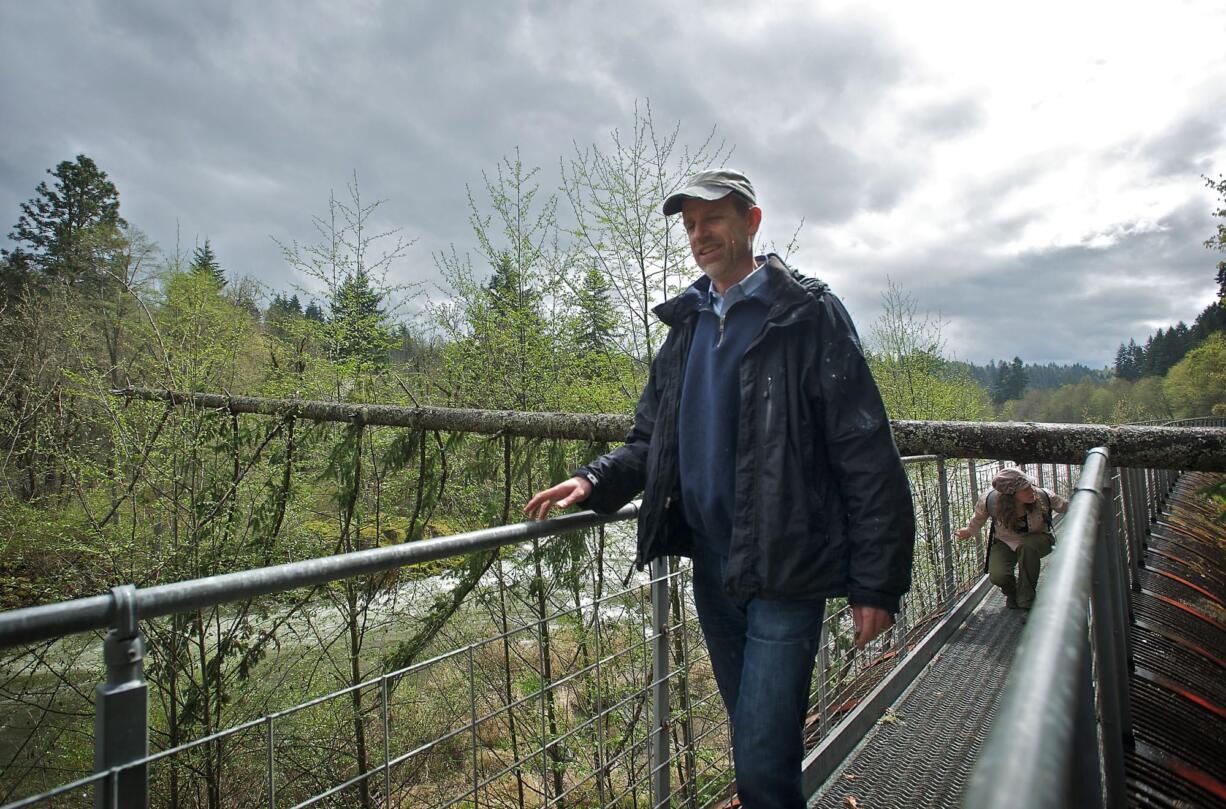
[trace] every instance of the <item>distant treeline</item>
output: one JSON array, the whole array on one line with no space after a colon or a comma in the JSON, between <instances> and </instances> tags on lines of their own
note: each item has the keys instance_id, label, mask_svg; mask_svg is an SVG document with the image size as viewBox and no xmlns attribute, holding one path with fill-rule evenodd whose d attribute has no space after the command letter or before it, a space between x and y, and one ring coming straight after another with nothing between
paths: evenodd
<instances>
[{"instance_id":1,"label":"distant treeline","mask_svg":"<svg viewBox=\"0 0 1226 809\"><path fill-rule=\"evenodd\" d=\"M1108 369L1094 369L1079 363L1068 365L1028 363L1023 363L1022 367L1024 371L1027 389L1054 389L1071 384L1076 384L1087 379L1097 382L1104 382L1111 377ZM1004 360L992 360L986 365L959 362L954 364L963 368L979 383L990 390L995 390L1000 386L1002 371L1007 377L1011 362Z\"/></svg>"},{"instance_id":2,"label":"distant treeline","mask_svg":"<svg viewBox=\"0 0 1226 809\"><path fill-rule=\"evenodd\" d=\"M1210 334L1226 331L1226 308L1216 302L1206 307L1198 316L1190 328L1182 321L1166 330L1160 328L1146 340L1144 346L1138 345L1135 340L1130 340L1127 345L1121 343L1117 351L1114 367L1116 376L1129 381L1135 381L1143 377L1164 375L1190 351L1202 343Z\"/></svg>"}]
</instances>

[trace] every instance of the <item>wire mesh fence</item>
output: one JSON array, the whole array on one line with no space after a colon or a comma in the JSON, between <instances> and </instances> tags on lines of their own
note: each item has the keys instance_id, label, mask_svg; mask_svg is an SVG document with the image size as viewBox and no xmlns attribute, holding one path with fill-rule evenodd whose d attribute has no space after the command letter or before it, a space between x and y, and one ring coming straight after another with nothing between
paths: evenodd
<instances>
[{"instance_id":1,"label":"wire mesh fence","mask_svg":"<svg viewBox=\"0 0 1226 809\"><path fill-rule=\"evenodd\" d=\"M560 807L717 806L731 797L734 777L729 723L717 690L693 606L690 565L683 558L618 581L634 552L630 526L620 523L503 547L497 552L421 660L318 695L307 693L328 667L340 681L357 670L353 657L370 652L350 643L343 654L313 655L310 647L349 629L338 608L354 595L342 587L273 596L244 608L257 627L280 626L283 649L259 661L267 690L279 693L280 705L186 742L174 738L155 720L151 737L155 754L58 791L49 790L10 806L79 806L89 802L96 783L113 790L124 771L146 770L149 805L178 807L403 806ZM836 730L841 719L907 655L907 648L982 575L984 542L953 538L1002 464L923 457L907 459L917 522L913 586L903 603L896 629L857 651L850 608L841 598L828 604L806 733L810 745ZM367 603L364 642L391 651L413 617L436 602L399 603L406 580L445 591L453 583L446 573L416 578L402 571L401 578L369 577L358 590ZM183 626L181 615L142 621L155 667ZM1026 467L1031 477L1067 495L1075 468L1048 464ZM229 636L221 624L238 616L219 614L213 640ZM224 715L208 706L190 704L200 715ZM657 603L666 603L665 621L652 614Z\"/></svg>"}]
</instances>

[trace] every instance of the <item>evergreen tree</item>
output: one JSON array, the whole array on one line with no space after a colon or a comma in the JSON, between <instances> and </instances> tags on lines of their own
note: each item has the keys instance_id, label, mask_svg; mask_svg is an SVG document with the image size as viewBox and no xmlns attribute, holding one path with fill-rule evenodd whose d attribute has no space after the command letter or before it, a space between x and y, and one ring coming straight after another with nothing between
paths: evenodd
<instances>
[{"instance_id":1,"label":"evergreen tree","mask_svg":"<svg viewBox=\"0 0 1226 809\"><path fill-rule=\"evenodd\" d=\"M1196 318L1190 331L1190 339L1193 345L1197 345L1213 333L1226 331L1226 305L1219 303L1211 303Z\"/></svg>"},{"instance_id":2,"label":"evergreen tree","mask_svg":"<svg viewBox=\"0 0 1226 809\"><path fill-rule=\"evenodd\" d=\"M211 248L210 241L206 238L204 244L195 248L189 269L191 273L206 274L211 276L219 290L226 285L225 275L219 264L215 255Z\"/></svg>"},{"instance_id":3,"label":"evergreen tree","mask_svg":"<svg viewBox=\"0 0 1226 809\"><path fill-rule=\"evenodd\" d=\"M41 181L36 188L36 197L20 205L22 214L8 237L18 244L14 250L3 250L5 285L11 289L19 288L36 275L74 285L96 284L105 281L106 256L114 247L126 222L119 216L119 196L116 187L88 156L78 155L74 162L63 161L47 173L56 179L52 187Z\"/></svg>"},{"instance_id":4,"label":"evergreen tree","mask_svg":"<svg viewBox=\"0 0 1226 809\"><path fill-rule=\"evenodd\" d=\"M1155 334L1151 334L1146 340L1145 344L1141 348L1141 360L1138 366L1140 377L1152 375L1154 351L1154 346L1156 338L1163 334L1163 330L1159 329Z\"/></svg>"},{"instance_id":5,"label":"evergreen tree","mask_svg":"<svg viewBox=\"0 0 1226 809\"><path fill-rule=\"evenodd\" d=\"M281 294L276 294L269 306L266 314L270 317L275 316L283 317L286 316L302 316L303 313L301 305L297 296L287 297Z\"/></svg>"},{"instance_id":6,"label":"evergreen tree","mask_svg":"<svg viewBox=\"0 0 1226 809\"><path fill-rule=\"evenodd\" d=\"M1019 399L1023 396L1027 383L1027 373L1021 359L1015 356L1009 364L1001 363L998 381L992 392L993 401L998 405L1002 405L1007 401L1013 399Z\"/></svg>"},{"instance_id":7,"label":"evergreen tree","mask_svg":"<svg viewBox=\"0 0 1226 809\"><path fill-rule=\"evenodd\" d=\"M604 274L594 264L585 273L582 285L578 290L577 301L580 321L578 325L577 341L581 352L585 354L608 353L614 346L618 321L611 299L612 289Z\"/></svg>"},{"instance_id":8,"label":"evergreen tree","mask_svg":"<svg viewBox=\"0 0 1226 809\"><path fill-rule=\"evenodd\" d=\"M305 319L319 323L325 323L325 318L321 308L315 300L311 300L304 312Z\"/></svg>"},{"instance_id":9,"label":"evergreen tree","mask_svg":"<svg viewBox=\"0 0 1226 809\"><path fill-rule=\"evenodd\" d=\"M369 275L361 267L344 279L335 291L331 305L330 324L333 328L334 348L338 354L336 359L355 360L360 364L385 365L391 338L385 312L381 309L382 297L373 287Z\"/></svg>"},{"instance_id":10,"label":"evergreen tree","mask_svg":"<svg viewBox=\"0 0 1226 809\"><path fill-rule=\"evenodd\" d=\"M1133 380L1133 369L1130 355L1125 344L1121 343L1117 350L1114 363L1114 369L1116 376L1122 379Z\"/></svg>"},{"instance_id":11,"label":"evergreen tree","mask_svg":"<svg viewBox=\"0 0 1226 809\"><path fill-rule=\"evenodd\" d=\"M1144 349L1136 343L1134 339L1130 339L1128 349L1133 376L1134 381L1140 378L1144 361Z\"/></svg>"},{"instance_id":12,"label":"evergreen tree","mask_svg":"<svg viewBox=\"0 0 1226 809\"><path fill-rule=\"evenodd\" d=\"M0 258L0 300L5 300L16 297L28 284L32 278L34 273L30 255L18 249L12 252L4 251Z\"/></svg>"},{"instance_id":13,"label":"evergreen tree","mask_svg":"<svg viewBox=\"0 0 1226 809\"><path fill-rule=\"evenodd\" d=\"M290 323L303 315L300 303L296 295L290 297L277 293L264 314L264 320L271 333L280 337L288 337L291 332L289 328Z\"/></svg>"},{"instance_id":14,"label":"evergreen tree","mask_svg":"<svg viewBox=\"0 0 1226 809\"><path fill-rule=\"evenodd\" d=\"M543 294L530 281L526 274L516 267L511 255L507 252L502 252L498 257L494 272L486 286L496 316L503 320L519 317L539 318ZM510 322L502 325L514 327Z\"/></svg>"}]
</instances>

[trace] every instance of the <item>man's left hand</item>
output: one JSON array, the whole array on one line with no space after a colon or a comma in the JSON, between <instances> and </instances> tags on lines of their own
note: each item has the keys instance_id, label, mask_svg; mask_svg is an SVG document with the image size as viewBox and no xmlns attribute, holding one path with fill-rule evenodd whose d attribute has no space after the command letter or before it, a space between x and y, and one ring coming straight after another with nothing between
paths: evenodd
<instances>
[{"instance_id":1,"label":"man's left hand","mask_svg":"<svg viewBox=\"0 0 1226 809\"><path fill-rule=\"evenodd\" d=\"M855 644L858 649L863 649L865 645L889 628L893 623L890 613L882 608L866 606L853 606L852 610L855 629Z\"/></svg>"}]
</instances>

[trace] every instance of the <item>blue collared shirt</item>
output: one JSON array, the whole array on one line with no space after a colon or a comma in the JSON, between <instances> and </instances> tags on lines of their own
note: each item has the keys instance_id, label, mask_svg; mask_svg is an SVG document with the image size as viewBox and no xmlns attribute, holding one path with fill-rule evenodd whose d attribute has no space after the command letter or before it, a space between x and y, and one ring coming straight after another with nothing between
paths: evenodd
<instances>
[{"instance_id":1,"label":"blue collared shirt","mask_svg":"<svg viewBox=\"0 0 1226 809\"><path fill-rule=\"evenodd\" d=\"M748 346L763 328L772 302L772 288L761 260L757 269L720 295L711 286L708 299L699 310L683 379L678 420L680 484L684 517L698 544L724 557L729 553L735 502L735 478L740 410L740 362Z\"/></svg>"},{"instance_id":2,"label":"blue collared shirt","mask_svg":"<svg viewBox=\"0 0 1226 809\"><path fill-rule=\"evenodd\" d=\"M731 287L722 295L716 291L714 284L709 287L709 301L712 309L718 317L723 318L726 311L740 300L752 296L763 298L766 291L762 289L767 276L761 269L765 263L765 256L758 256L756 262L755 269L741 281Z\"/></svg>"}]
</instances>

